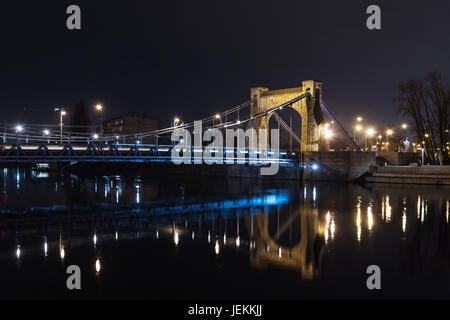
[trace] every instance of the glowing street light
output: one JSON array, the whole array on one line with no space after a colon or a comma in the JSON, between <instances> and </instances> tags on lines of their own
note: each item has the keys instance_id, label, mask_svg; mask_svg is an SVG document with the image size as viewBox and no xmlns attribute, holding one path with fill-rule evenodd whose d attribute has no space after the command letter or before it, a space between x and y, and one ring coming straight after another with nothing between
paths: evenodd
<instances>
[{"instance_id":1,"label":"glowing street light","mask_svg":"<svg viewBox=\"0 0 450 320\"><path fill-rule=\"evenodd\" d=\"M365 133L366 133L365 136L365 147L367 150L367 138L368 138L372 137L375 133L375 130L372 128L368 128Z\"/></svg>"},{"instance_id":2,"label":"glowing street light","mask_svg":"<svg viewBox=\"0 0 450 320\"><path fill-rule=\"evenodd\" d=\"M23 131L23 126L19 124L19 125L16 126L15 129L17 133L19 133Z\"/></svg>"},{"instance_id":3,"label":"glowing street light","mask_svg":"<svg viewBox=\"0 0 450 320\"><path fill-rule=\"evenodd\" d=\"M102 121L103 123L102 119L103 107L101 104L97 104L95 107L95 108L99 113L100 129L100 133L103 134L103 126Z\"/></svg>"},{"instance_id":4,"label":"glowing street light","mask_svg":"<svg viewBox=\"0 0 450 320\"><path fill-rule=\"evenodd\" d=\"M407 129L408 125L405 123L403 123L401 127L403 128L401 129Z\"/></svg>"},{"instance_id":5,"label":"glowing street light","mask_svg":"<svg viewBox=\"0 0 450 320\"><path fill-rule=\"evenodd\" d=\"M366 131L366 135L369 136L369 137L374 135L375 134L375 130L372 128L368 128Z\"/></svg>"},{"instance_id":6,"label":"glowing street light","mask_svg":"<svg viewBox=\"0 0 450 320\"><path fill-rule=\"evenodd\" d=\"M358 116L357 118L356 116L356 121L359 122L360 122L364 119L360 116Z\"/></svg>"},{"instance_id":7,"label":"glowing street light","mask_svg":"<svg viewBox=\"0 0 450 320\"><path fill-rule=\"evenodd\" d=\"M329 128L329 124L327 122L324 127L324 132L323 130L324 136L324 138L328 141L332 138L334 134L333 135L333 131Z\"/></svg>"},{"instance_id":8,"label":"glowing street light","mask_svg":"<svg viewBox=\"0 0 450 320\"><path fill-rule=\"evenodd\" d=\"M17 136L16 141L18 147L19 144L19 133L23 131L23 126L19 124L15 127L15 128ZM18 153L18 149L17 147L17 151Z\"/></svg>"},{"instance_id":9,"label":"glowing street light","mask_svg":"<svg viewBox=\"0 0 450 320\"><path fill-rule=\"evenodd\" d=\"M95 134L91 137L93 137L93 139L97 140L99 138L98 134Z\"/></svg>"},{"instance_id":10,"label":"glowing street light","mask_svg":"<svg viewBox=\"0 0 450 320\"><path fill-rule=\"evenodd\" d=\"M59 111L60 115L60 121L59 125L60 127L60 144L62 144L62 137L63 121L63 116L67 115L67 112L62 108L56 108L53 110L58 111Z\"/></svg>"},{"instance_id":11,"label":"glowing street light","mask_svg":"<svg viewBox=\"0 0 450 320\"><path fill-rule=\"evenodd\" d=\"M353 127L354 131L354 140L356 144L356 132L358 132L362 131L363 127L359 124L358 124Z\"/></svg>"},{"instance_id":12,"label":"glowing street light","mask_svg":"<svg viewBox=\"0 0 450 320\"><path fill-rule=\"evenodd\" d=\"M51 132L47 129L44 129L42 133L43 133L43 143L45 143L45 137L49 135L50 133Z\"/></svg>"},{"instance_id":13,"label":"glowing street light","mask_svg":"<svg viewBox=\"0 0 450 320\"><path fill-rule=\"evenodd\" d=\"M177 127L177 125L180 121L181 120L177 117L175 117L173 121L173 128ZM173 146L175 145L175 141L173 141ZM175 130L175 134L177 132L176 128Z\"/></svg>"},{"instance_id":14,"label":"glowing street light","mask_svg":"<svg viewBox=\"0 0 450 320\"><path fill-rule=\"evenodd\" d=\"M387 151L389 151L389 136L393 134L393 130L391 129L387 129L386 133L387 139Z\"/></svg>"}]
</instances>

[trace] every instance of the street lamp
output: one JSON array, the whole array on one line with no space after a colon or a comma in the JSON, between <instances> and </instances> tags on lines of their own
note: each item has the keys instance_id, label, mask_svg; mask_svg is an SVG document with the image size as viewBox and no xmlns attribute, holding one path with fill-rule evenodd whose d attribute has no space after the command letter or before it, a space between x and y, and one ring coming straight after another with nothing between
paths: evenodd
<instances>
[{"instance_id":1,"label":"street lamp","mask_svg":"<svg viewBox=\"0 0 450 320\"><path fill-rule=\"evenodd\" d=\"M328 142L333 136L333 131L328 128L328 126L325 126L324 129L324 137Z\"/></svg>"},{"instance_id":2,"label":"street lamp","mask_svg":"<svg viewBox=\"0 0 450 320\"><path fill-rule=\"evenodd\" d=\"M19 133L23 131L23 126L19 124L15 127L15 128L17 136L17 144L19 144Z\"/></svg>"},{"instance_id":3,"label":"street lamp","mask_svg":"<svg viewBox=\"0 0 450 320\"><path fill-rule=\"evenodd\" d=\"M363 127L359 124L357 124L357 125L353 127L354 131L353 134L354 132L354 140L356 144L356 132L358 132L362 131Z\"/></svg>"},{"instance_id":4,"label":"street lamp","mask_svg":"<svg viewBox=\"0 0 450 320\"><path fill-rule=\"evenodd\" d=\"M406 132L405 135L405 141L404 143L405 151L408 151L409 147L408 137L406 136ZM404 122L401 126L402 129L406 131L406 130L408 127L409 126L405 123ZM399 150L400 152L400 144L398 148Z\"/></svg>"},{"instance_id":5,"label":"street lamp","mask_svg":"<svg viewBox=\"0 0 450 320\"><path fill-rule=\"evenodd\" d=\"M365 147L367 150L367 139L369 136L369 138L375 134L375 130L373 128L369 128L366 130L365 139Z\"/></svg>"},{"instance_id":6,"label":"street lamp","mask_svg":"<svg viewBox=\"0 0 450 320\"><path fill-rule=\"evenodd\" d=\"M23 131L23 126L19 124L20 125L18 125L15 127L16 133L19 133Z\"/></svg>"},{"instance_id":7,"label":"street lamp","mask_svg":"<svg viewBox=\"0 0 450 320\"><path fill-rule=\"evenodd\" d=\"M45 137L49 135L50 133L51 132L47 129L44 129L43 132L43 142L45 142Z\"/></svg>"},{"instance_id":8,"label":"street lamp","mask_svg":"<svg viewBox=\"0 0 450 320\"><path fill-rule=\"evenodd\" d=\"M103 134L103 127L102 120L103 106L101 104L97 104L95 107L95 108L99 113L100 129L100 133Z\"/></svg>"},{"instance_id":9,"label":"street lamp","mask_svg":"<svg viewBox=\"0 0 450 320\"><path fill-rule=\"evenodd\" d=\"M63 116L64 116L68 113L62 108L56 108L53 110L58 111L59 111L60 115L60 124L59 122L60 130L60 144L62 144L62 137L63 121Z\"/></svg>"},{"instance_id":10,"label":"street lamp","mask_svg":"<svg viewBox=\"0 0 450 320\"><path fill-rule=\"evenodd\" d=\"M173 121L173 128L175 128L180 121L181 120L177 117L175 117ZM175 145L175 141L173 141L173 146ZM176 133L176 130L175 131Z\"/></svg>"},{"instance_id":11,"label":"street lamp","mask_svg":"<svg viewBox=\"0 0 450 320\"><path fill-rule=\"evenodd\" d=\"M221 115L220 114L216 114L215 117L215 119L219 120L220 126L222 124L221 117ZM213 125L214 127L214 124Z\"/></svg>"},{"instance_id":12,"label":"street lamp","mask_svg":"<svg viewBox=\"0 0 450 320\"><path fill-rule=\"evenodd\" d=\"M386 132L387 138L387 151L389 151L389 135L392 135L393 134L393 130L389 129L388 128Z\"/></svg>"}]
</instances>

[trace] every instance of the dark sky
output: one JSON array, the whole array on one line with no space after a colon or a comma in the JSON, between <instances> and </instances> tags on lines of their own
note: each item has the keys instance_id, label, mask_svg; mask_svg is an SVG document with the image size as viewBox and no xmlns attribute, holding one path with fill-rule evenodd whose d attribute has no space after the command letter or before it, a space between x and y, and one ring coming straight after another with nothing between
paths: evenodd
<instances>
[{"instance_id":1,"label":"dark sky","mask_svg":"<svg viewBox=\"0 0 450 320\"><path fill-rule=\"evenodd\" d=\"M22 123L55 122L53 106L66 106L69 110L82 97L90 107L99 101L105 105L104 118L130 113L144 113L161 121L161 126L167 126L175 114L186 120L199 119L248 100L250 87L265 86L272 89L292 87L307 79L323 80L324 86L324 99L337 118L347 124L359 113L379 126L401 122L392 100L396 94L398 83L412 77L423 78L428 71L440 71L446 79L450 79L450 0L418 1L303 1L299 0L281 1L218 0L200 1L99 1L1 0L0 5L0 120L18 121ZM71 31L66 28L66 8L71 4L80 5L82 12L82 31ZM366 28L366 7L371 4L380 5L382 14L382 30L371 31Z\"/></svg>"}]
</instances>

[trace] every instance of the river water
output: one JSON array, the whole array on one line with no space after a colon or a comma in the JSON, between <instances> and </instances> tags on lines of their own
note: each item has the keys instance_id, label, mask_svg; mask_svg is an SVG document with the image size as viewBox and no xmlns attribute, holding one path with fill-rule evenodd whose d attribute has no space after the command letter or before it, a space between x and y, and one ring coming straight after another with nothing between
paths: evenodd
<instances>
[{"instance_id":1,"label":"river water","mask_svg":"<svg viewBox=\"0 0 450 320\"><path fill-rule=\"evenodd\" d=\"M450 241L449 214L450 190L431 186L369 185L281 181L275 182L241 179L193 178L164 178L112 176L83 177L11 167L1 169L0 250L0 298L117 298L152 299L232 299L403 298L450 298ZM67 290L67 267L71 265L79 266L81 273L81 290ZM370 264L380 267L381 290L367 289L367 268Z\"/></svg>"}]
</instances>

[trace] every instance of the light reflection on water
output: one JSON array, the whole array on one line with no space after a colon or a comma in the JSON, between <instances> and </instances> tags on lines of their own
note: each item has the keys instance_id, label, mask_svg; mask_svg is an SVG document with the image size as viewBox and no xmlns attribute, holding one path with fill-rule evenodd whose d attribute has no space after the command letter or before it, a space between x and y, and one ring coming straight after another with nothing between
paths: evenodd
<instances>
[{"instance_id":1,"label":"light reflection on water","mask_svg":"<svg viewBox=\"0 0 450 320\"><path fill-rule=\"evenodd\" d=\"M45 258L38 263L49 263L56 254L60 265L66 266L70 263L88 264L96 279L119 270L133 270L133 261L122 261L122 256L130 253L111 246L138 242L149 247L145 252L149 260L163 268L171 268L180 258L181 252L188 252L188 259L201 263L209 261L202 253L206 250L215 258L216 264L203 271L219 278L222 268L232 271L232 277L246 284L242 289L249 297L262 295L251 275L257 277L261 273L272 282L282 281L285 290L276 291L277 285L272 284L267 288L269 297L328 297L330 293L322 288L338 286L348 288L347 296L360 296L363 287L357 285L363 271L369 264L379 264L393 285L384 288L388 296L421 295L425 292L401 286L406 284L432 288L438 283L443 287L449 284L449 190L423 186L410 187L373 185L364 187L350 184L308 183L302 185L286 182L262 184L249 180L213 181L209 186L204 181L166 180L162 181L140 177L105 176L87 179L74 176L66 177L50 174L43 175L27 169L5 168L2 172L2 202L0 224L0 256L2 275L30 273L31 269L25 269L28 261L36 265L35 257L40 256ZM151 253L158 250L171 251L178 259L152 260ZM239 261L243 276L223 266ZM300 289L304 281L314 284L321 280L321 285L307 291ZM8 286L0 289L0 297L9 297ZM119 287L137 290L135 285L129 285L126 281ZM189 246L203 242L203 247L194 249ZM242 265L242 257L246 257L247 265ZM9 286L17 286L17 282L9 281ZM94 281L93 286L106 285ZM235 284L227 283L231 290ZM7 267L13 261L15 267ZM211 285L208 280L202 286ZM135 256L143 254L136 250Z\"/></svg>"}]
</instances>

